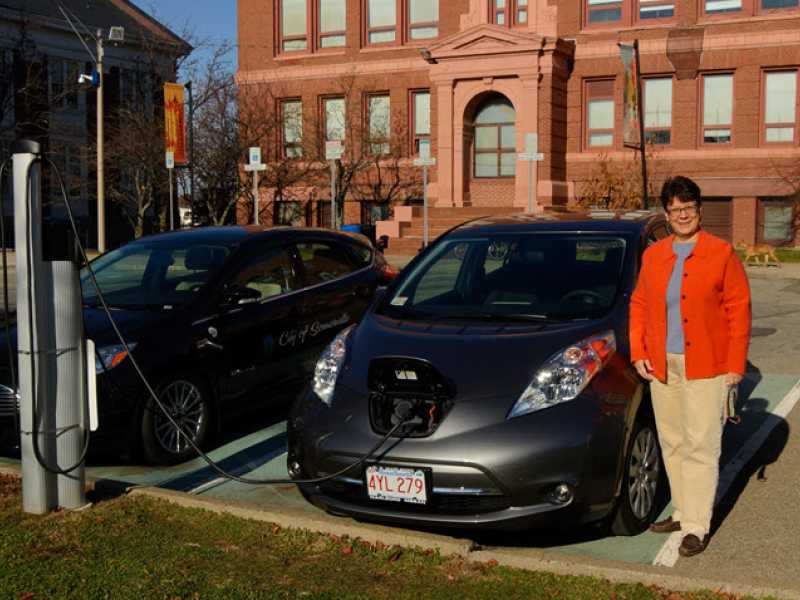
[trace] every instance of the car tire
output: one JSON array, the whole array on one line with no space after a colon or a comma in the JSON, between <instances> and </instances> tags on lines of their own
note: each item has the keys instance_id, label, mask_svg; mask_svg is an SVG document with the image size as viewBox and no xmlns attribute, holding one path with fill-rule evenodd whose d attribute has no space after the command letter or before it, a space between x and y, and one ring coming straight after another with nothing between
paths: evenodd
<instances>
[{"instance_id":1,"label":"car tire","mask_svg":"<svg viewBox=\"0 0 800 600\"><path fill-rule=\"evenodd\" d=\"M140 421L142 454L148 463L162 465L172 465L185 462L198 454L186 438L190 437L194 445L202 449L210 437L212 409L210 389L202 378L191 374L179 374L168 379L158 386L157 391L159 399L172 416L184 428L185 434L177 434L174 427L152 399L144 407Z\"/></svg>"},{"instance_id":2,"label":"car tire","mask_svg":"<svg viewBox=\"0 0 800 600\"><path fill-rule=\"evenodd\" d=\"M636 422L626 451L620 496L611 523L611 533L620 536L632 536L643 532L655 519L661 507L663 494L666 484L665 469L663 463L654 420L648 416L640 416Z\"/></svg>"}]
</instances>

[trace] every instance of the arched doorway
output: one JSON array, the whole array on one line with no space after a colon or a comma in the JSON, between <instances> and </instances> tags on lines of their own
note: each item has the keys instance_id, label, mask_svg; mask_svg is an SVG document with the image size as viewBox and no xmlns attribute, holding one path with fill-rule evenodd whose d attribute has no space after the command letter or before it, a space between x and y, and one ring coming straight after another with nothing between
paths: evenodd
<instances>
[{"instance_id":1,"label":"arched doorway","mask_svg":"<svg viewBox=\"0 0 800 600\"><path fill-rule=\"evenodd\" d=\"M476 206L496 205L501 206L512 206L514 197L517 155L516 142L516 128L517 114L512 102L504 95L495 91L482 94L471 101L464 114L464 152L465 198L469 198L469 203Z\"/></svg>"}]
</instances>

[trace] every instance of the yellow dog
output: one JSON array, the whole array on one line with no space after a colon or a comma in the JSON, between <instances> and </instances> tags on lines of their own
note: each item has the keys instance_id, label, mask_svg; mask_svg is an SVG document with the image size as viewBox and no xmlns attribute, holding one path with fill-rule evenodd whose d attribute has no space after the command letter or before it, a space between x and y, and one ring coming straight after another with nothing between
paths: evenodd
<instances>
[{"instance_id":1,"label":"yellow dog","mask_svg":"<svg viewBox=\"0 0 800 600\"><path fill-rule=\"evenodd\" d=\"M768 244L749 244L741 240L736 246L736 248L742 250L745 255L743 262L746 266L749 260L753 259L756 265L760 263L759 258L763 256L763 265L768 266L771 259L777 266L781 267L781 262L776 255L774 247Z\"/></svg>"}]
</instances>

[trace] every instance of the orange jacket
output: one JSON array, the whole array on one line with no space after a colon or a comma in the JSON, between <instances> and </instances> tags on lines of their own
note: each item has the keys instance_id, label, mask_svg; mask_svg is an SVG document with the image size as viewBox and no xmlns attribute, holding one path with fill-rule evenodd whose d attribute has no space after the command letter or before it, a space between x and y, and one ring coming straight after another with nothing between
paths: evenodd
<instances>
[{"instance_id":1,"label":"orange jacket","mask_svg":"<svg viewBox=\"0 0 800 600\"><path fill-rule=\"evenodd\" d=\"M701 230L694 248L685 261L681 294L681 314L684 332L686 378L691 379L709 378L729 372L744 374L751 328L751 310L749 284L741 262L730 244ZM630 305L630 336L631 362L649 358L655 376L662 382L666 380L666 352L667 320L666 291L677 258L671 247L675 236L670 236L652 245L644 252L640 274Z\"/></svg>"}]
</instances>

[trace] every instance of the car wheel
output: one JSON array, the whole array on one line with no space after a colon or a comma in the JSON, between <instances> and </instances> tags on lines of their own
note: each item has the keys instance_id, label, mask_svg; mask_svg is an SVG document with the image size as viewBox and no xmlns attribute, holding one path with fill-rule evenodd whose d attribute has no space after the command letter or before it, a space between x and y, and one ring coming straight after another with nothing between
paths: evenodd
<instances>
[{"instance_id":1,"label":"car wheel","mask_svg":"<svg viewBox=\"0 0 800 600\"><path fill-rule=\"evenodd\" d=\"M200 378L189 375L181 375L170 379L159 387L157 391L160 402L182 429L178 432L161 409L151 400L143 411L141 421L141 436L143 456L149 463L165 465L175 464L186 461L196 455L196 451L189 442L190 439L196 446L202 448L207 441L210 433L211 405L211 397L207 386Z\"/></svg>"},{"instance_id":2,"label":"car wheel","mask_svg":"<svg viewBox=\"0 0 800 600\"><path fill-rule=\"evenodd\" d=\"M645 530L656 517L665 481L664 470L655 424L650 418L640 418L636 424L625 460L621 494L611 527L612 532L616 535L625 536L635 535Z\"/></svg>"}]
</instances>

